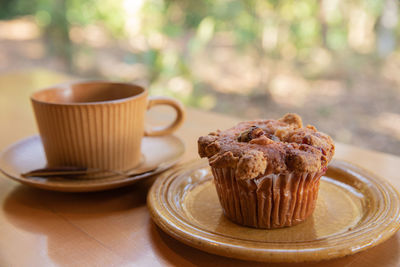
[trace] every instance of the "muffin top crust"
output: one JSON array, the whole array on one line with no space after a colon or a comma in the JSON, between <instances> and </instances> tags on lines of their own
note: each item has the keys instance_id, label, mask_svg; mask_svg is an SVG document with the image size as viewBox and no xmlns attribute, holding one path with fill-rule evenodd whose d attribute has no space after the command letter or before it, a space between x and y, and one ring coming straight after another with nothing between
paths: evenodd
<instances>
[{"instance_id":1,"label":"muffin top crust","mask_svg":"<svg viewBox=\"0 0 400 267\"><path fill-rule=\"evenodd\" d=\"M263 175L293 172L317 172L326 167L333 157L335 147L332 139L327 135L318 131L315 127L311 125L303 126L301 117L296 114L290 113L277 120L258 120L242 122L227 130L223 131L218 130L198 139L198 152L201 157L207 157L211 166L217 168L222 168L229 167L235 169L235 174L238 179L251 179Z\"/></svg>"}]
</instances>

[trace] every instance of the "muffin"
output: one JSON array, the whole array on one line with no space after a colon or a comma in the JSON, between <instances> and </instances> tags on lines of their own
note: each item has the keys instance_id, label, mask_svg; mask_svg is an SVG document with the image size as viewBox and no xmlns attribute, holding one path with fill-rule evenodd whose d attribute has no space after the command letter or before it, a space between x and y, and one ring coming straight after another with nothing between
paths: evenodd
<instances>
[{"instance_id":1,"label":"muffin","mask_svg":"<svg viewBox=\"0 0 400 267\"><path fill-rule=\"evenodd\" d=\"M312 125L303 126L301 118L296 114L287 114L279 120L259 120L243 122L227 130L213 132L198 139L198 152L201 157L207 157L213 174L218 196L225 215L235 223L251 227L268 229L285 227L295 225L303 221L312 214L316 204L320 180L333 156L335 147L331 138L325 134L320 132Z\"/></svg>"}]
</instances>

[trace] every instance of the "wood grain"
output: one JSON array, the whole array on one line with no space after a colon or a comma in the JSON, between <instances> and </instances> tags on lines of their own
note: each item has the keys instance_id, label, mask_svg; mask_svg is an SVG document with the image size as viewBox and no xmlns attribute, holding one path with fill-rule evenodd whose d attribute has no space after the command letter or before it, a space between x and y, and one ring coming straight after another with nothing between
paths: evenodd
<instances>
[{"instance_id":1,"label":"wood grain","mask_svg":"<svg viewBox=\"0 0 400 267\"><path fill-rule=\"evenodd\" d=\"M75 194L48 192L23 186L4 177L0 177L0 266L144 266L266 266L262 264L231 259L206 253L185 245L164 233L152 223L146 205L147 191L155 178L143 181L132 186L106 192ZM17 72L0 75L0 123L4 126L0 134L0 149L23 138L37 133L33 116L28 97L34 90L67 80L66 76L41 70L25 72ZM267 266L334 266L343 267L350 266L363 267L400 266L400 234L398 234L376 247L352 256L320 263L294 264L279 264ZM363 167L388 180L399 190L400 182L398 169L400 158L391 155L375 152L337 143L336 158L346 160ZM176 133L184 140L187 150L184 157L184 161L197 158L197 137L219 128L227 128L239 119L190 109L187 114L188 119ZM148 117L153 123L164 124L171 120L171 114L157 108L149 112Z\"/></svg>"}]
</instances>

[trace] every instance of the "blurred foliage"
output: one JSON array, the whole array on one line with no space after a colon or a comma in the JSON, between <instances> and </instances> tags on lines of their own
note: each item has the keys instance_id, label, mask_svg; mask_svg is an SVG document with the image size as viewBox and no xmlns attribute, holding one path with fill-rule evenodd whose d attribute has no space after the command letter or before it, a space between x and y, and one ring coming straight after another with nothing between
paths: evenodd
<instances>
[{"instance_id":1,"label":"blurred foliage","mask_svg":"<svg viewBox=\"0 0 400 267\"><path fill-rule=\"evenodd\" d=\"M0 19L8 19L23 15L33 15L37 23L43 30L48 38L52 53L65 57L72 70L76 70L74 55L89 54L87 44L75 42L71 36L71 30L75 28L84 28L94 25L104 28L112 41L127 40L131 46L123 59L124 63L132 65L144 65L151 90L156 94L167 94L179 98L189 105L211 108L216 100L204 89L208 86L194 73L190 62L197 55L206 55L209 48L213 46L229 46L239 54L250 54L260 62L266 59L289 60L303 76L315 74L315 70L302 66L315 61L321 56L335 58L337 52L376 57L377 53L377 38L385 1L367 0L239 0L110 0L0 0ZM390 30L395 34L399 33L398 21ZM319 72L325 70L318 65ZM258 86L265 87L265 83ZM165 91L166 86L171 89Z\"/></svg>"}]
</instances>

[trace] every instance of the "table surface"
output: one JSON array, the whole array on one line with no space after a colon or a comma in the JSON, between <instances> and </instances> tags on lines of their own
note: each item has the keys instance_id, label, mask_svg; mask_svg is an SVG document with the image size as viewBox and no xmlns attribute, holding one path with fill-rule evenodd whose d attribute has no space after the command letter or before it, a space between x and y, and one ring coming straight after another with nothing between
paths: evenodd
<instances>
[{"instance_id":1,"label":"table surface","mask_svg":"<svg viewBox=\"0 0 400 267\"><path fill-rule=\"evenodd\" d=\"M231 259L206 253L182 244L164 233L152 222L146 207L146 194L154 179L145 180L128 187L103 192L89 193L65 193L49 192L27 187L0 175L0 266L43 266L66 265L71 266L163 266L167 265L182 266L247 266L249 262ZM33 91L70 79L65 75L43 70L26 70L28 71L13 72L0 75L0 150L20 139L37 133L37 131L28 97ZM400 191L400 181L397 169L400 164L400 158L392 155L380 153L338 143L335 159L342 159L363 167L387 179ZM400 266L400 232L375 248L344 258L312 264L277 264L273 266ZM239 119L188 108L186 122L176 134L184 140L187 149L183 162L197 158L197 137L213 130L226 128L237 122ZM171 118L168 112L154 111L149 116L149 120L163 122ZM251 263L253 267L259 263Z\"/></svg>"}]
</instances>

